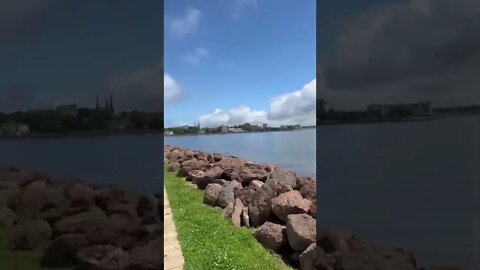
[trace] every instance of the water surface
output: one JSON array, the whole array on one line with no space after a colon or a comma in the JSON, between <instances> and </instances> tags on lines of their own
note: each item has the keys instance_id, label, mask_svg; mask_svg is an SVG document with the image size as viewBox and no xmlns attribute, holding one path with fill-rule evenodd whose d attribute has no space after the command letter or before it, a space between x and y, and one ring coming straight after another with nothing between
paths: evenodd
<instances>
[{"instance_id":1,"label":"water surface","mask_svg":"<svg viewBox=\"0 0 480 270\"><path fill-rule=\"evenodd\" d=\"M294 171L298 174L304 176L316 176L316 156L315 129L305 129L294 131L265 132L255 133L222 134L208 135L184 136L165 136L165 144L209 152L211 153L216 152L231 155L261 163L271 164Z\"/></svg>"},{"instance_id":2,"label":"water surface","mask_svg":"<svg viewBox=\"0 0 480 270\"><path fill-rule=\"evenodd\" d=\"M120 135L93 137L78 137L30 139L0 140L0 166L14 166L55 176L77 177L88 182L106 184L115 184L136 189L141 192L146 192L150 193L163 192L163 154L162 135L157 134L137 135Z\"/></svg>"},{"instance_id":3,"label":"water surface","mask_svg":"<svg viewBox=\"0 0 480 270\"><path fill-rule=\"evenodd\" d=\"M391 124L373 124L330 126L317 127L318 145L318 176L317 205L318 226L322 228L346 228L361 236L370 237L393 247L402 247L415 252L423 263L435 263L467 266L480 265L479 241L480 191L480 117L465 117L434 121Z\"/></svg>"}]
</instances>

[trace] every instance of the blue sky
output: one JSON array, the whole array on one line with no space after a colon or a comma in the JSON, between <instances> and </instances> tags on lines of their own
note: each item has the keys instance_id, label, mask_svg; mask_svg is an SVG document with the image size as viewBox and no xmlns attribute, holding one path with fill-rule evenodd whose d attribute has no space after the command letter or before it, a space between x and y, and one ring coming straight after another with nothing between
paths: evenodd
<instances>
[{"instance_id":1,"label":"blue sky","mask_svg":"<svg viewBox=\"0 0 480 270\"><path fill-rule=\"evenodd\" d=\"M43 108L48 108L68 102L76 102L81 106L94 106L97 93L102 98L113 92L118 109L162 110L161 97L161 68L162 40L162 1L146 0L140 5L134 1L124 0L80 0L58 1L51 0L33 1L4 0L0 2L0 110L4 111ZM135 82L137 74L144 74L141 84Z\"/></svg>"},{"instance_id":2,"label":"blue sky","mask_svg":"<svg viewBox=\"0 0 480 270\"><path fill-rule=\"evenodd\" d=\"M312 118L312 92L295 94L277 101L277 107L270 108L275 97L300 90L315 79L315 18L315 1L281 0L214 0L210 1L166 0L165 4L164 61L166 83L174 81L170 86L165 85L165 117L166 125L192 124L199 119L206 124L235 124L242 121L277 123L290 122L309 122ZM209 113L211 117L201 118ZM223 110L214 113L216 109Z\"/></svg>"}]
</instances>

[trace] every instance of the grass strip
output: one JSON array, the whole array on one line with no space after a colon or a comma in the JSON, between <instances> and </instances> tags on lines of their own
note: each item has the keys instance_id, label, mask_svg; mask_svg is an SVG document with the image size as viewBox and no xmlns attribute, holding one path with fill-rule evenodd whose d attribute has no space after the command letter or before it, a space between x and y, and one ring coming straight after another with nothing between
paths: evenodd
<instances>
[{"instance_id":1,"label":"grass strip","mask_svg":"<svg viewBox=\"0 0 480 270\"><path fill-rule=\"evenodd\" d=\"M264 270L271 269L286 270L291 268L287 266L261 245L252 235L250 230L246 228L236 228L227 220L222 218L220 211L203 204L203 192L187 186L183 178L179 178L175 174L164 170L165 186L172 211L180 243L184 257L186 270L200 270L204 269L213 270L219 269L226 270L250 270L255 269Z\"/></svg>"}]
</instances>

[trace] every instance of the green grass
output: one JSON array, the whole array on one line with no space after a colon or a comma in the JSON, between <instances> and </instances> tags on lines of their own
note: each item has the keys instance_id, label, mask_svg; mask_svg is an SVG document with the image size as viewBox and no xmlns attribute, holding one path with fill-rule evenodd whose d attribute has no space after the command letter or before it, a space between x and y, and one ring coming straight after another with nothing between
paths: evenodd
<instances>
[{"instance_id":1,"label":"green grass","mask_svg":"<svg viewBox=\"0 0 480 270\"><path fill-rule=\"evenodd\" d=\"M185 269L189 270L216 269L234 270L271 269L291 269L265 249L252 235L248 228L236 228L227 220L222 218L220 212L203 204L203 195L202 191L191 188L185 185L185 181L174 174L165 170L165 186L175 222L176 227L185 262Z\"/></svg>"},{"instance_id":2,"label":"green grass","mask_svg":"<svg viewBox=\"0 0 480 270\"><path fill-rule=\"evenodd\" d=\"M52 270L52 268L45 268L40 266L40 259L42 254L41 250L27 251L12 251L8 249L7 236L7 229L0 226L0 269L11 270ZM60 269L55 267L56 270L65 270L71 268L64 268Z\"/></svg>"}]
</instances>

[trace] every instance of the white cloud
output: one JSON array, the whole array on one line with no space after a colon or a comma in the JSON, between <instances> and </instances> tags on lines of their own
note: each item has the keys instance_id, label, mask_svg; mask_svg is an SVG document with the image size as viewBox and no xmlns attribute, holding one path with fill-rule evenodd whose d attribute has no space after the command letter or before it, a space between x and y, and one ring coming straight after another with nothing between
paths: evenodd
<instances>
[{"instance_id":1,"label":"white cloud","mask_svg":"<svg viewBox=\"0 0 480 270\"><path fill-rule=\"evenodd\" d=\"M187 7L183 15L178 17L171 18L169 22L169 29L172 36L177 37L182 37L194 31L198 27L202 13L200 10L191 7Z\"/></svg>"},{"instance_id":2,"label":"white cloud","mask_svg":"<svg viewBox=\"0 0 480 270\"><path fill-rule=\"evenodd\" d=\"M168 104L173 102L177 100L181 95L183 90L182 89L182 88L176 80L170 75L166 73L164 73L164 104Z\"/></svg>"},{"instance_id":3,"label":"white cloud","mask_svg":"<svg viewBox=\"0 0 480 270\"><path fill-rule=\"evenodd\" d=\"M246 122L254 124L261 124L267 122L266 112L260 110L258 111L253 110L250 108L245 106L242 106L228 110L216 109L213 113L205 115L199 117L199 121L202 127L216 127L224 124L229 126L242 124Z\"/></svg>"},{"instance_id":4,"label":"white cloud","mask_svg":"<svg viewBox=\"0 0 480 270\"><path fill-rule=\"evenodd\" d=\"M195 65L200 63L204 58L208 57L209 53L207 49L206 48L198 47L200 48L195 48L195 50L193 52L189 53L184 56L184 61L191 64Z\"/></svg>"},{"instance_id":5,"label":"white cloud","mask_svg":"<svg viewBox=\"0 0 480 270\"><path fill-rule=\"evenodd\" d=\"M216 109L213 113L200 116L199 119L201 126L208 127L214 127L222 125L237 125L245 123L258 124L268 123L271 126L278 126L286 124L314 125L316 120L316 78L306 85L300 90L278 96L271 99L270 104L270 108L268 112L261 110L255 110L246 106L242 106L228 110Z\"/></svg>"},{"instance_id":6,"label":"white cloud","mask_svg":"<svg viewBox=\"0 0 480 270\"><path fill-rule=\"evenodd\" d=\"M270 104L270 110L268 114L269 120L274 121L281 121L287 119L291 120L295 120L303 122L308 121L308 118L311 117L315 120L316 106L316 78L306 85L300 90L289 93L273 98Z\"/></svg>"},{"instance_id":7,"label":"white cloud","mask_svg":"<svg viewBox=\"0 0 480 270\"><path fill-rule=\"evenodd\" d=\"M258 6L257 0L232 0L234 1L233 5L234 5L232 14L233 18L237 18L241 15L240 14L244 8L249 7L256 9Z\"/></svg>"}]
</instances>

